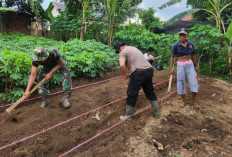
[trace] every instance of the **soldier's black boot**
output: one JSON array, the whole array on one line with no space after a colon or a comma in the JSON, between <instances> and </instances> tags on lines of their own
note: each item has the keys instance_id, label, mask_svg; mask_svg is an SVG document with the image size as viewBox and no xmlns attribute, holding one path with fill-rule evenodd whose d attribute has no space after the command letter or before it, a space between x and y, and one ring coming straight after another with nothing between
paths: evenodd
<instances>
[{"instance_id":1,"label":"soldier's black boot","mask_svg":"<svg viewBox=\"0 0 232 157\"><path fill-rule=\"evenodd\" d=\"M49 101L48 95L41 94L42 103L41 103L40 107L44 108L48 106L47 105L51 104L50 103L50 99Z\"/></svg>"},{"instance_id":2,"label":"soldier's black boot","mask_svg":"<svg viewBox=\"0 0 232 157\"><path fill-rule=\"evenodd\" d=\"M61 101L61 102L65 108L70 108L71 106L69 99L71 95L71 91L66 91L65 90L64 95Z\"/></svg>"}]
</instances>

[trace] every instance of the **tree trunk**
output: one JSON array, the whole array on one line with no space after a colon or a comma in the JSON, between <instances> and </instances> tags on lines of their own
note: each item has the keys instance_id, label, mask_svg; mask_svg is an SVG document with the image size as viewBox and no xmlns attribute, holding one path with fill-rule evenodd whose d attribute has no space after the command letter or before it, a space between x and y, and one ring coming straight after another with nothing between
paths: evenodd
<instances>
[{"instance_id":1,"label":"tree trunk","mask_svg":"<svg viewBox=\"0 0 232 157\"><path fill-rule=\"evenodd\" d=\"M229 68L228 66L229 70L229 75L232 75L231 62L231 54L232 56L231 51L232 47L231 46L228 48L228 52L229 62L228 60L229 64Z\"/></svg>"},{"instance_id":2,"label":"tree trunk","mask_svg":"<svg viewBox=\"0 0 232 157\"><path fill-rule=\"evenodd\" d=\"M112 46L112 38L114 30L114 18L113 18L110 24L109 35L109 46Z\"/></svg>"},{"instance_id":3,"label":"tree trunk","mask_svg":"<svg viewBox=\"0 0 232 157\"><path fill-rule=\"evenodd\" d=\"M85 20L85 15L86 11L83 7L83 13L82 20L81 29L80 36L80 40L82 40L83 42L84 38L84 34Z\"/></svg>"},{"instance_id":4,"label":"tree trunk","mask_svg":"<svg viewBox=\"0 0 232 157\"><path fill-rule=\"evenodd\" d=\"M38 30L39 24L39 20L38 16L36 16L36 20L35 31L35 35L38 35Z\"/></svg>"},{"instance_id":5,"label":"tree trunk","mask_svg":"<svg viewBox=\"0 0 232 157\"><path fill-rule=\"evenodd\" d=\"M209 67L210 75L212 71L212 58L210 54L209 58L210 62Z\"/></svg>"},{"instance_id":6,"label":"tree trunk","mask_svg":"<svg viewBox=\"0 0 232 157\"><path fill-rule=\"evenodd\" d=\"M199 71L200 71L200 60L203 55L201 55L203 54L199 55L198 59L197 57Z\"/></svg>"},{"instance_id":7,"label":"tree trunk","mask_svg":"<svg viewBox=\"0 0 232 157\"><path fill-rule=\"evenodd\" d=\"M0 13L0 32L3 32L3 26L2 21L3 23L2 19L2 15Z\"/></svg>"},{"instance_id":8,"label":"tree trunk","mask_svg":"<svg viewBox=\"0 0 232 157\"><path fill-rule=\"evenodd\" d=\"M81 28L80 36L80 40L84 40L84 29L83 29L85 21L84 22L84 18L83 17Z\"/></svg>"}]
</instances>

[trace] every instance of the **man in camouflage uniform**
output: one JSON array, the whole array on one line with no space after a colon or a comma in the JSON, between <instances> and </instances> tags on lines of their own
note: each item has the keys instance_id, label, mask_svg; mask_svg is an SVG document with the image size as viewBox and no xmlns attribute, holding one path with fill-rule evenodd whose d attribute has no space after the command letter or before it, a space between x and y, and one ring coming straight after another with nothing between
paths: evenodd
<instances>
[{"instance_id":1,"label":"man in camouflage uniform","mask_svg":"<svg viewBox=\"0 0 232 157\"><path fill-rule=\"evenodd\" d=\"M55 72L59 70L63 75L62 79L61 79L64 91L64 96L61 101L64 107L68 108L72 106L70 103L69 98L71 95L72 82L70 72L70 68L66 61L64 57L57 49L37 47L34 51L33 57L31 74L28 83L26 91L25 90L24 96L28 97L29 96L29 92L36 78L37 77L37 81L39 82L45 77L47 78L46 82L41 85L38 89L42 99L42 104L39 106L44 107L46 107L49 103L50 105L50 101L48 98L49 93L50 93L48 89L49 87L49 81L52 77ZM37 76L37 69L40 64L40 68Z\"/></svg>"}]
</instances>

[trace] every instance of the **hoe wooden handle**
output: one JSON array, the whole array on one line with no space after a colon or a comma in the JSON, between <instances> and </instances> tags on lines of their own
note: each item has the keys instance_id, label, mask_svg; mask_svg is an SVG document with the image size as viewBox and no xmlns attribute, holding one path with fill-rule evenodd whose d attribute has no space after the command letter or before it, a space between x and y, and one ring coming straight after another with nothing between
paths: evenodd
<instances>
[{"instance_id":1,"label":"hoe wooden handle","mask_svg":"<svg viewBox=\"0 0 232 157\"><path fill-rule=\"evenodd\" d=\"M7 111L5 112L11 113L12 110L16 107L23 101L24 101L26 97L24 96L22 97L16 102L11 106L5 110ZM45 78L37 84L30 92L29 94L31 94L43 83L48 79Z\"/></svg>"}]
</instances>

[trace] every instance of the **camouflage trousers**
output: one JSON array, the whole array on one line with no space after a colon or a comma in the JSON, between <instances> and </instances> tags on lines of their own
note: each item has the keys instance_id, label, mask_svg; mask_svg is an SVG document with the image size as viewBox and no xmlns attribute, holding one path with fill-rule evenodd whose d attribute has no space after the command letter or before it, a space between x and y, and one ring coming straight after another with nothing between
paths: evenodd
<instances>
[{"instance_id":1,"label":"camouflage trousers","mask_svg":"<svg viewBox=\"0 0 232 157\"><path fill-rule=\"evenodd\" d=\"M67 91L71 91L72 87L72 83L70 71L71 69L68 64L67 64L65 60L63 65L59 70L63 76L62 77L61 79L63 87L63 90ZM39 82L45 78L46 74L48 74L52 69L48 67L42 66L41 66L38 73L37 77L37 81ZM49 80L45 81L38 89L40 95L48 95L50 94L49 87Z\"/></svg>"}]
</instances>

